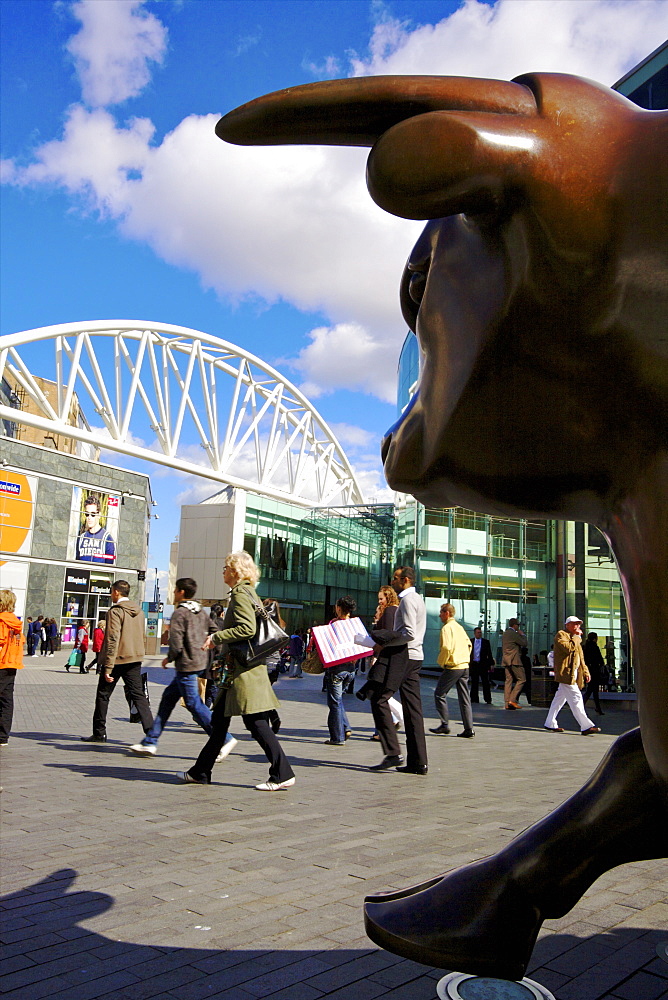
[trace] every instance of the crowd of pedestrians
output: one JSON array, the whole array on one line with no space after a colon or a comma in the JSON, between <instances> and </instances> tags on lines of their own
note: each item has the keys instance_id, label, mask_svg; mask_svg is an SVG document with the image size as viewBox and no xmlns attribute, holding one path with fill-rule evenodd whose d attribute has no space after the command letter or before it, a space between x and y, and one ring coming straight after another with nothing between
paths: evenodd
<instances>
[{"instance_id":1,"label":"crowd of pedestrians","mask_svg":"<svg viewBox=\"0 0 668 1000\"><path fill-rule=\"evenodd\" d=\"M179 776L186 783L210 784L214 765L224 760L238 742L230 732L233 717L237 715L268 758L268 779L255 787L263 791L283 791L295 784L295 774L277 736L282 725L272 685L282 670L290 680L301 677L305 655L318 655L313 636L296 631L286 638L285 649L270 662L248 662L238 650L256 635L258 615L268 615L285 628L278 602L268 597L262 605L255 590L260 573L250 554L238 551L227 556L222 577L230 592L226 610L219 603L206 610L196 599L197 582L188 577L176 581L168 650L161 667L173 667L174 675L163 691L155 718L151 712L146 677L143 673L145 622L141 607L130 599L130 583L119 579L111 587L111 608L92 630L88 621L79 622L73 649L81 674L96 668L98 679L91 734L80 739L87 743L105 743L109 699L121 679L132 714L144 729L144 738L129 749L142 757L156 757L159 740L179 699L208 738L193 765ZM416 590L413 568L403 565L395 570L391 585L380 587L376 611L367 631L355 635L355 642L372 650L371 658L321 667L327 703L327 746L342 748L353 734L343 695L351 690L360 664L368 673L356 696L369 701L376 730L370 738L381 744L382 760L368 768L373 771L395 770L420 776L429 773L420 686L420 674L427 617L425 603ZM480 687L486 704L492 703L490 680L495 663L490 644L478 626L471 637L456 619L455 605L444 603L440 611L441 625L438 661L441 671L433 696L439 724L428 731L435 736L451 735L447 694L456 690L463 729L456 736L474 738L473 705L478 704ZM570 615L555 637L552 653L540 655L552 668L557 688L543 728L553 733L565 732L557 723L558 712L568 704L584 736L601 732L586 714L585 701L592 696L597 713L602 715L598 693L605 668L596 633L590 633L582 646L582 620ZM53 655L55 620L39 616L23 624L15 615L15 595L4 589L0 593L0 746L7 743L12 723L14 678L23 665L24 644L28 656ZM526 636L517 619L511 617L501 639L505 710L516 711L530 671ZM352 596L340 596L336 602L334 622L357 617L357 607ZM405 728L405 758L399 742L398 729ZM89 649L95 656L86 667Z\"/></svg>"},{"instance_id":2,"label":"crowd of pedestrians","mask_svg":"<svg viewBox=\"0 0 668 1000\"><path fill-rule=\"evenodd\" d=\"M40 615L35 619L27 618L25 635L27 648L27 655L32 657L38 655L53 656L60 647L60 635L56 619Z\"/></svg>"}]
</instances>

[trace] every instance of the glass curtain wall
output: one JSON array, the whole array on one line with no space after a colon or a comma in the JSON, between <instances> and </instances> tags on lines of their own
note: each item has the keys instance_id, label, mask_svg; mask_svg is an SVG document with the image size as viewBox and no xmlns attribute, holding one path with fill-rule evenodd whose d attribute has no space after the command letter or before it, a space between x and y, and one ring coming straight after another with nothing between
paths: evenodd
<instances>
[{"instance_id":1,"label":"glass curtain wall","mask_svg":"<svg viewBox=\"0 0 668 1000\"><path fill-rule=\"evenodd\" d=\"M394 538L394 518L392 504L318 509L303 511L282 502L248 495L243 546L256 560L262 572L259 591L262 597L272 597L280 602L284 617L291 628L304 628L330 620L338 596L350 595L357 601L360 617L366 620L372 617L376 607L378 588L389 578Z\"/></svg>"},{"instance_id":2,"label":"glass curtain wall","mask_svg":"<svg viewBox=\"0 0 668 1000\"><path fill-rule=\"evenodd\" d=\"M492 517L459 508L446 509L426 508L410 499L397 511L398 561L416 567L419 586L427 604L428 622L425 643L425 665L436 666L440 626L438 615L441 604L447 601L455 605L458 620L469 633L479 625L491 643L496 659L500 662L500 637L509 617L518 617L528 634L530 655L550 649L556 628L555 581L555 538L554 523Z\"/></svg>"},{"instance_id":3,"label":"glass curtain wall","mask_svg":"<svg viewBox=\"0 0 668 1000\"><path fill-rule=\"evenodd\" d=\"M576 614L584 620L584 633L595 632L608 672L610 689L623 692L635 692L635 678L630 641L627 612L616 564L604 537L595 526L568 522L560 526L563 540L559 585L564 589L559 601L565 615Z\"/></svg>"}]
</instances>

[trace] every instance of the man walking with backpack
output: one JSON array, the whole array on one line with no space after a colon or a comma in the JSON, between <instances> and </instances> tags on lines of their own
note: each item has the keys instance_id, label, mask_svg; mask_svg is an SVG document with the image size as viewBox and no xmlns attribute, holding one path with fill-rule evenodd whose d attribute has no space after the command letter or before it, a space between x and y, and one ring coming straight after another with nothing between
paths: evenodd
<instances>
[{"instance_id":1,"label":"man walking with backpack","mask_svg":"<svg viewBox=\"0 0 668 1000\"><path fill-rule=\"evenodd\" d=\"M84 743L103 743L107 741L106 723L109 701L119 679L123 680L124 686L137 706L144 731L148 732L154 723L148 700L142 688L141 675L141 665L144 653L145 618L139 605L129 599L130 585L125 579L112 582L111 591L112 606L107 610L105 635L99 658L102 668L98 683L93 721L93 734L88 737L80 737Z\"/></svg>"},{"instance_id":2,"label":"man walking with backpack","mask_svg":"<svg viewBox=\"0 0 668 1000\"><path fill-rule=\"evenodd\" d=\"M164 690L154 723L142 742L131 746L131 752L141 756L156 756L159 738L179 699L183 698L186 707L194 719L207 734L211 734L211 711L202 701L199 691L198 680L204 677L208 663L208 653L202 648L209 635L210 617L200 603L193 599L197 591L197 582L191 578L181 578L175 583L174 598L175 610L170 623L168 655L162 661L163 669L173 662L175 669L174 677ZM230 734L217 759L223 759L233 748L237 742Z\"/></svg>"}]
</instances>

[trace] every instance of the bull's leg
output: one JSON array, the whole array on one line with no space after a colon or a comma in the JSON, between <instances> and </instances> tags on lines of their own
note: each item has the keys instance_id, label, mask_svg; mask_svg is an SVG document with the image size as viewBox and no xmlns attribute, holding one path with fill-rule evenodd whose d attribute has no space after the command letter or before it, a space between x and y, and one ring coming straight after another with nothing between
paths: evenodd
<instances>
[{"instance_id":1,"label":"bull's leg","mask_svg":"<svg viewBox=\"0 0 668 1000\"><path fill-rule=\"evenodd\" d=\"M368 897L365 906L366 931L375 942L390 951L425 964L480 975L519 980L524 975L542 920L565 915L601 873L623 863L663 857L668 847L668 797L665 785L650 773L638 728L617 739L584 787L540 822L527 829L497 854L444 875L439 879L403 892Z\"/></svg>"}]
</instances>

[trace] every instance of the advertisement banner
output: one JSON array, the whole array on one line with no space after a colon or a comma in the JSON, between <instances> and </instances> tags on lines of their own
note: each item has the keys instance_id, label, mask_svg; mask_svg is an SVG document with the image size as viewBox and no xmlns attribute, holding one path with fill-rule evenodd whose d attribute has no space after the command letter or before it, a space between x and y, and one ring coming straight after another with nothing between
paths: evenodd
<instances>
[{"instance_id":1,"label":"advertisement banner","mask_svg":"<svg viewBox=\"0 0 668 1000\"><path fill-rule=\"evenodd\" d=\"M75 561L102 564L112 567L116 562L116 545L119 527L120 497L74 486L72 502L68 546L68 558Z\"/></svg>"},{"instance_id":2,"label":"advertisement banner","mask_svg":"<svg viewBox=\"0 0 668 1000\"><path fill-rule=\"evenodd\" d=\"M38 477L3 471L0 474L0 551L17 554L30 554L31 548L35 505Z\"/></svg>"},{"instance_id":3,"label":"advertisement banner","mask_svg":"<svg viewBox=\"0 0 668 1000\"><path fill-rule=\"evenodd\" d=\"M37 477L3 470L0 474L0 551L17 555L29 555L31 551L34 520L34 515L38 481ZM16 614L20 617L24 617L29 564L23 561L13 560L4 561L0 560L0 589L11 589L17 596Z\"/></svg>"},{"instance_id":4,"label":"advertisement banner","mask_svg":"<svg viewBox=\"0 0 668 1000\"><path fill-rule=\"evenodd\" d=\"M67 592L88 593L89 591L90 572L88 570L74 569L66 569L64 590Z\"/></svg>"}]
</instances>

